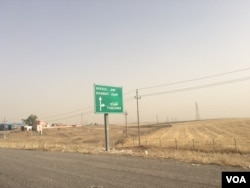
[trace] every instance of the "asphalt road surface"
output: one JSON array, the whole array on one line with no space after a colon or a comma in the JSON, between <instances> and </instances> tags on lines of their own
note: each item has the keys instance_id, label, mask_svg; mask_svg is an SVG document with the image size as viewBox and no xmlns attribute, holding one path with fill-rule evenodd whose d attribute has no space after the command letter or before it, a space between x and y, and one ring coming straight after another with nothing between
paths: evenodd
<instances>
[{"instance_id":1,"label":"asphalt road surface","mask_svg":"<svg viewBox=\"0 0 250 188\"><path fill-rule=\"evenodd\" d=\"M3 188L88 188L92 187L105 188L177 188L200 188L221 187L221 171L242 171L242 168L225 167L214 165L203 165L179 162L172 160L159 160L109 154L96 155L92 154L67 153L55 152L31 151L26 150L0 149L0 187Z\"/></svg>"}]
</instances>

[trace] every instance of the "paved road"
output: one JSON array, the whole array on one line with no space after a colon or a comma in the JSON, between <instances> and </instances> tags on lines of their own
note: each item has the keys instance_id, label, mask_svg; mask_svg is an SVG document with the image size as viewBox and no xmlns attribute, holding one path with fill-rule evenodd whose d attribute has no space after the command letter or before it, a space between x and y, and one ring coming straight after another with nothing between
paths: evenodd
<instances>
[{"instance_id":1,"label":"paved road","mask_svg":"<svg viewBox=\"0 0 250 188\"><path fill-rule=\"evenodd\" d=\"M165 187L170 188L192 188L200 188L221 187L221 171L244 170L239 168L224 167L213 165L196 165L188 163L183 163L170 160L162 160L146 159L128 156L108 155L101 155L85 154L71 153L49 152L21 150L5 149L0 149L0 188L59 188L87 188L93 186L99 186L105 188L161 188Z\"/></svg>"}]
</instances>

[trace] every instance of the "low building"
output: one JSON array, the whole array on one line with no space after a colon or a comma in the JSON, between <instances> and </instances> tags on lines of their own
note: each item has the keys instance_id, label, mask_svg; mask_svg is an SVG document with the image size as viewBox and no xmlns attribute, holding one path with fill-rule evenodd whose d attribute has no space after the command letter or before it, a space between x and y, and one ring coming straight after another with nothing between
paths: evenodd
<instances>
[{"instance_id":1,"label":"low building","mask_svg":"<svg viewBox=\"0 0 250 188\"><path fill-rule=\"evenodd\" d=\"M27 125L23 126L23 129L22 130L28 131L32 131L32 126Z\"/></svg>"},{"instance_id":2,"label":"low building","mask_svg":"<svg viewBox=\"0 0 250 188\"><path fill-rule=\"evenodd\" d=\"M0 124L0 131L5 131L10 130L9 125L7 124Z\"/></svg>"},{"instance_id":3,"label":"low building","mask_svg":"<svg viewBox=\"0 0 250 188\"><path fill-rule=\"evenodd\" d=\"M8 131L16 129L17 129L21 126L16 125L18 124L12 123L1 123L0 126L0 131Z\"/></svg>"},{"instance_id":4,"label":"low building","mask_svg":"<svg viewBox=\"0 0 250 188\"><path fill-rule=\"evenodd\" d=\"M42 132L43 128L47 127L47 123L41 120L36 120L33 125L33 130L34 130L42 134Z\"/></svg>"}]
</instances>

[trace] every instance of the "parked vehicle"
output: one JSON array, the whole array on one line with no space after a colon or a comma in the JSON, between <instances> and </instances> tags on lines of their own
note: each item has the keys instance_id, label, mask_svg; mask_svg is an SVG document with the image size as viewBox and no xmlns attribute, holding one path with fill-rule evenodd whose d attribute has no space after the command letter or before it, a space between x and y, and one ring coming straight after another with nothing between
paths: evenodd
<instances>
[{"instance_id":1,"label":"parked vehicle","mask_svg":"<svg viewBox=\"0 0 250 188\"><path fill-rule=\"evenodd\" d=\"M7 131L12 129L12 125L10 124L0 124L0 131Z\"/></svg>"}]
</instances>

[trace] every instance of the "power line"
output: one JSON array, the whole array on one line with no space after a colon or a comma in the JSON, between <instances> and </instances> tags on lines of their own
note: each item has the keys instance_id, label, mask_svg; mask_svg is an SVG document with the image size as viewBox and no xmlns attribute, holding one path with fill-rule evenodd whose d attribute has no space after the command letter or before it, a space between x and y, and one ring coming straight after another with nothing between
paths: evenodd
<instances>
[{"instance_id":1,"label":"power line","mask_svg":"<svg viewBox=\"0 0 250 188\"><path fill-rule=\"evenodd\" d=\"M203 88L216 86L221 85L223 85L236 82L245 81L250 79L250 77L245 77L243 78L242 78L220 82L213 83L205 85L196 86L173 90L167 91L150 93L141 95L141 97L143 97L159 95L171 93L182 92L190 90L194 90ZM241 69L229 72L222 73L218 74L211 75L203 77L196 78L182 81L172 83L164 84L153 86L148 87L140 88L140 90L144 90L149 89L173 85L184 83L195 81L205 79L222 76L224 75L231 74L244 71L250 70L250 68L244 68L246 69ZM74 117L79 116L79 114L76 115L75 113L77 112L81 112L95 107L93 105L88 107L65 113L43 118L46 119L54 118L48 121L55 121L64 119L68 119ZM134 100L136 98L132 97L128 97L130 98L126 98L124 102L128 103ZM87 111L84 113L80 113L85 115L93 113L92 109L91 111ZM132 90L127 92L123 95L126 95L139 90ZM74 114L69 116L67 115L71 114L74 113Z\"/></svg>"},{"instance_id":2,"label":"power line","mask_svg":"<svg viewBox=\"0 0 250 188\"><path fill-rule=\"evenodd\" d=\"M160 92L151 93L147 94L141 95L143 97L159 95L172 93L181 92L192 90L195 90L203 88L211 87L215 86L228 84L238 82L249 80L250 80L250 77L246 77L242 78L231 80L220 82L212 83L210 84L197 86L191 87L180 89L173 90Z\"/></svg>"},{"instance_id":3,"label":"power line","mask_svg":"<svg viewBox=\"0 0 250 188\"><path fill-rule=\"evenodd\" d=\"M217 74L207 76L203 77L196 78L187 80L181 81L165 84L158 85L152 86L141 88L138 89L141 90L142 90L155 88L168 86L173 85L184 83L191 82L195 81L200 80L216 77L223 76L229 74L231 74L244 71L250 70L250 68L243 68L245 69L241 69L233 71Z\"/></svg>"},{"instance_id":4,"label":"power line","mask_svg":"<svg viewBox=\"0 0 250 188\"><path fill-rule=\"evenodd\" d=\"M135 96L127 98L123 101L127 103L132 101L136 98L133 97Z\"/></svg>"},{"instance_id":5,"label":"power line","mask_svg":"<svg viewBox=\"0 0 250 188\"><path fill-rule=\"evenodd\" d=\"M42 119L49 121L56 121L61 120L68 119L79 116L79 113L75 114L76 112L82 112L83 110L92 109L90 108L94 109L94 106L93 105L91 106L84 108L69 112L56 115L52 116L50 116ZM130 102L134 100L134 97L130 97L128 98L123 101L127 103ZM80 114L85 115L86 115L94 113L93 112L93 110L89 110ZM72 114L73 112L74 114ZM70 115L71 114L73 115Z\"/></svg>"},{"instance_id":6,"label":"power line","mask_svg":"<svg viewBox=\"0 0 250 188\"><path fill-rule=\"evenodd\" d=\"M130 93L132 93L136 91L135 89L129 91L125 93L123 94L126 95Z\"/></svg>"},{"instance_id":7,"label":"power line","mask_svg":"<svg viewBox=\"0 0 250 188\"><path fill-rule=\"evenodd\" d=\"M93 108L93 106L88 106L90 107L83 108L69 112L56 115L52 116L44 117L44 119L48 119L58 117L63 116L74 113L79 112L85 111L85 110Z\"/></svg>"},{"instance_id":8,"label":"power line","mask_svg":"<svg viewBox=\"0 0 250 188\"><path fill-rule=\"evenodd\" d=\"M88 111L84 113L82 113L78 114L80 113L72 115L59 118L46 120L48 121L52 122L50 121L56 121L68 119L75 117L79 117L79 115L87 115L93 113L92 111Z\"/></svg>"}]
</instances>

